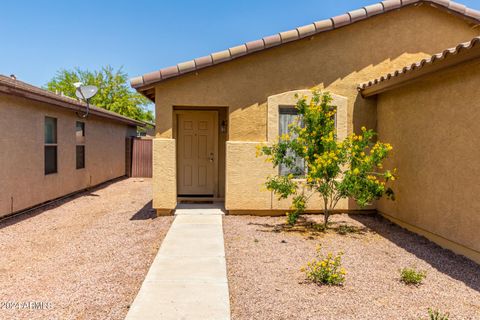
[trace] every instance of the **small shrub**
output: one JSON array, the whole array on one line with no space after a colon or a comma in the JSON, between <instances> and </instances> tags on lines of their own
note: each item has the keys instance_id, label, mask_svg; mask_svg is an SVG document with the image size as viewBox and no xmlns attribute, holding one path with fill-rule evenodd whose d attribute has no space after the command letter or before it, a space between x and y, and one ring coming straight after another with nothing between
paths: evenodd
<instances>
[{"instance_id":1,"label":"small shrub","mask_svg":"<svg viewBox=\"0 0 480 320\"><path fill-rule=\"evenodd\" d=\"M355 233L357 232L357 228L353 226L345 225L341 225L336 228L337 233L341 235L346 235L350 233Z\"/></svg>"},{"instance_id":2,"label":"small shrub","mask_svg":"<svg viewBox=\"0 0 480 320\"><path fill-rule=\"evenodd\" d=\"M288 224L293 226L296 222L301 213L305 210L305 201L304 197L300 196L295 196L293 199L292 210L294 211L288 212L286 213L287 217L287 222Z\"/></svg>"},{"instance_id":3,"label":"small shrub","mask_svg":"<svg viewBox=\"0 0 480 320\"><path fill-rule=\"evenodd\" d=\"M429 316L429 320L449 320L449 313L442 313L437 310L430 309L428 310Z\"/></svg>"},{"instance_id":4,"label":"small shrub","mask_svg":"<svg viewBox=\"0 0 480 320\"><path fill-rule=\"evenodd\" d=\"M340 285L344 284L346 271L342 266L341 261L342 252L338 253L335 257L332 253L329 253L325 256L322 255L321 250L321 246L318 246L317 251L317 258L311 261L304 267L302 269L306 274L307 278L313 282L318 284L329 285Z\"/></svg>"},{"instance_id":5,"label":"small shrub","mask_svg":"<svg viewBox=\"0 0 480 320\"><path fill-rule=\"evenodd\" d=\"M321 223L315 223L313 224L312 225L312 229L317 232L326 232L326 231L328 228L325 224Z\"/></svg>"},{"instance_id":6,"label":"small shrub","mask_svg":"<svg viewBox=\"0 0 480 320\"><path fill-rule=\"evenodd\" d=\"M418 285L422 283L422 282L426 277L426 272L424 271L418 271L412 268L404 268L400 270L401 274L401 281L406 284L409 285Z\"/></svg>"}]
</instances>

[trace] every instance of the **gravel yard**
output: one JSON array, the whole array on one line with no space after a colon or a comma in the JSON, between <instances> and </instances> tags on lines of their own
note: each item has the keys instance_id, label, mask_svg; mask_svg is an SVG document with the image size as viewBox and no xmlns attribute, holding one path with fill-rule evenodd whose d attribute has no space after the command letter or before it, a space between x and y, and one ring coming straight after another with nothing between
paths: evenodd
<instances>
[{"instance_id":1,"label":"gravel yard","mask_svg":"<svg viewBox=\"0 0 480 320\"><path fill-rule=\"evenodd\" d=\"M284 227L285 217L227 216L223 218L231 307L233 320L262 319L389 319L427 319L427 308L434 308L450 313L450 319L480 319L480 267L472 262L439 247L426 239L404 230L379 217L362 215L336 215L332 217L333 227L345 224L357 227L345 236L331 229L326 233L317 231L310 225L311 221L322 222L323 216L306 215L307 223L293 229ZM325 253L344 251L343 264L347 271L346 284L342 287L318 286L305 280L305 274L299 269L313 258L317 244L322 244ZM413 267L428 272L424 283L418 286L407 286L399 281L400 274L399 269L405 267Z\"/></svg>"},{"instance_id":2,"label":"gravel yard","mask_svg":"<svg viewBox=\"0 0 480 320\"><path fill-rule=\"evenodd\" d=\"M151 179L130 178L117 181L64 200L45 209L40 209L31 213L0 222L0 244L1 248L0 263L0 319L120 319L124 318L174 217L157 217L151 209ZM32 302L46 302L44 310L9 308L8 302L20 303Z\"/></svg>"}]
</instances>

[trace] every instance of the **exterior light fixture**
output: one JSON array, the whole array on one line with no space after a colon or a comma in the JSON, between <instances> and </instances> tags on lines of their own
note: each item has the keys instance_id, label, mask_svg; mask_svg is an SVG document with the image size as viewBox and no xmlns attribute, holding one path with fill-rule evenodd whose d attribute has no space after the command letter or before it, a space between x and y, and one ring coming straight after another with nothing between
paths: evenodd
<instances>
[{"instance_id":1,"label":"exterior light fixture","mask_svg":"<svg viewBox=\"0 0 480 320\"><path fill-rule=\"evenodd\" d=\"M227 122L226 120L222 120L220 128L221 133L226 133L227 131Z\"/></svg>"}]
</instances>

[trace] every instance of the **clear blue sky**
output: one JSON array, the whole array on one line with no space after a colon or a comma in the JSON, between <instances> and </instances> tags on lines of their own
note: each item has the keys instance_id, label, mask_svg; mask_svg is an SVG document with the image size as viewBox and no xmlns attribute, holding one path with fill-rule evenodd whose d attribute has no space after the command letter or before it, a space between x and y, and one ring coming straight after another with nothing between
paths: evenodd
<instances>
[{"instance_id":1,"label":"clear blue sky","mask_svg":"<svg viewBox=\"0 0 480 320\"><path fill-rule=\"evenodd\" d=\"M290 29L370 4L378 2L374 0L207 0L200 1L164 0L119 0L115 1L99 0L17 0L13 1L2 1L0 12L1 47L0 52L0 73L6 75L14 73L21 80L40 86L44 85L58 69L78 67L94 70L108 63L114 67L124 66L124 70L132 77L217 51L271 34ZM480 9L480 0L458 0L471 8Z\"/></svg>"}]
</instances>

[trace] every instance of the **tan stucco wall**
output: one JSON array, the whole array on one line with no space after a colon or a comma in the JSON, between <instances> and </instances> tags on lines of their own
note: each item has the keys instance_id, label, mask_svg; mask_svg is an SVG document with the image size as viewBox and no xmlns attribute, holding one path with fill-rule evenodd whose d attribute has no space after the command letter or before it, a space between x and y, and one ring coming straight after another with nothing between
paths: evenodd
<instances>
[{"instance_id":1,"label":"tan stucco wall","mask_svg":"<svg viewBox=\"0 0 480 320\"><path fill-rule=\"evenodd\" d=\"M349 132L357 130L363 125L372 128L376 128L376 104L374 100L365 100L359 96L356 88L358 84L386 73L478 35L479 31L473 28L464 20L428 6L410 7L368 19L340 29L316 35L310 39L304 39L260 52L174 79L167 80L155 86L157 119L156 137L172 139L173 127L172 113L175 106L217 107L224 106L229 108L229 141L258 142L267 142L268 116L267 103L268 97L288 91L316 87L344 97L348 100L347 124ZM227 160L227 195L243 183L231 181ZM250 193L259 192L255 184L248 189ZM243 175L244 184L254 178ZM239 162L233 160L233 153L229 158L232 165ZM171 159L164 158L165 163L172 163ZM161 196L154 193L154 198Z\"/></svg>"},{"instance_id":2,"label":"tan stucco wall","mask_svg":"<svg viewBox=\"0 0 480 320\"><path fill-rule=\"evenodd\" d=\"M278 141L279 125L279 106L294 105L298 99L294 96L311 98L313 93L309 90L296 90L268 97L267 102L268 117L267 124L267 142L256 141L258 142L232 141L227 142L227 158L226 169L227 173L225 206L226 210L280 210L285 211L291 207L291 199L279 200L275 194L265 189L265 182L268 176L278 173L278 168L274 169L271 163L266 161L265 157L256 157L256 147L261 144L272 143ZM347 137L348 127L347 116L348 100L344 97L332 94L332 104L337 106L337 137L341 140ZM322 199L314 196L309 199L308 208L312 210L318 210L323 208ZM348 209L348 201L340 201L337 209Z\"/></svg>"},{"instance_id":3,"label":"tan stucco wall","mask_svg":"<svg viewBox=\"0 0 480 320\"><path fill-rule=\"evenodd\" d=\"M73 111L4 94L0 94L0 217L12 213L12 197L13 199L13 213L38 204L100 183L121 176L125 175L125 137L133 131L127 126L90 115L85 121L78 118ZM44 120L45 116L57 117L57 165L58 173L44 175ZM75 125L76 121L84 121L86 134L85 141L85 169L76 169L76 154Z\"/></svg>"},{"instance_id":4,"label":"tan stucco wall","mask_svg":"<svg viewBox=\"0 0 480 320\"><path fill-rule=\"evenodd\" d=\"M153 177L157 177L153 181L153 208L169 211L176 207L177 198L176 175L176 143L174 139L169 139L155 138L153 141L153 150L156 150L153 154Z\"/></svg>"},{"instance_id":5,"label":"tan stucco wall","mask_svg":"<svg viewBox=\"0 0 480 320\"><path fill-rule=\"evenodd\" d=\"M378 99L378 124L379 138L392 144L394 148L390 165L398 168L399 178L394 185L396 196L395 202L381 200L377 205L378 210L392 220L426 236L444 246L468 256L480 263L480 185L479 181L480 173L480 111L479 107L480 95L478 88L480 81L480 59L473 62L425 77L414 83L380 95Z\"/></svg>"}]
</instances>

